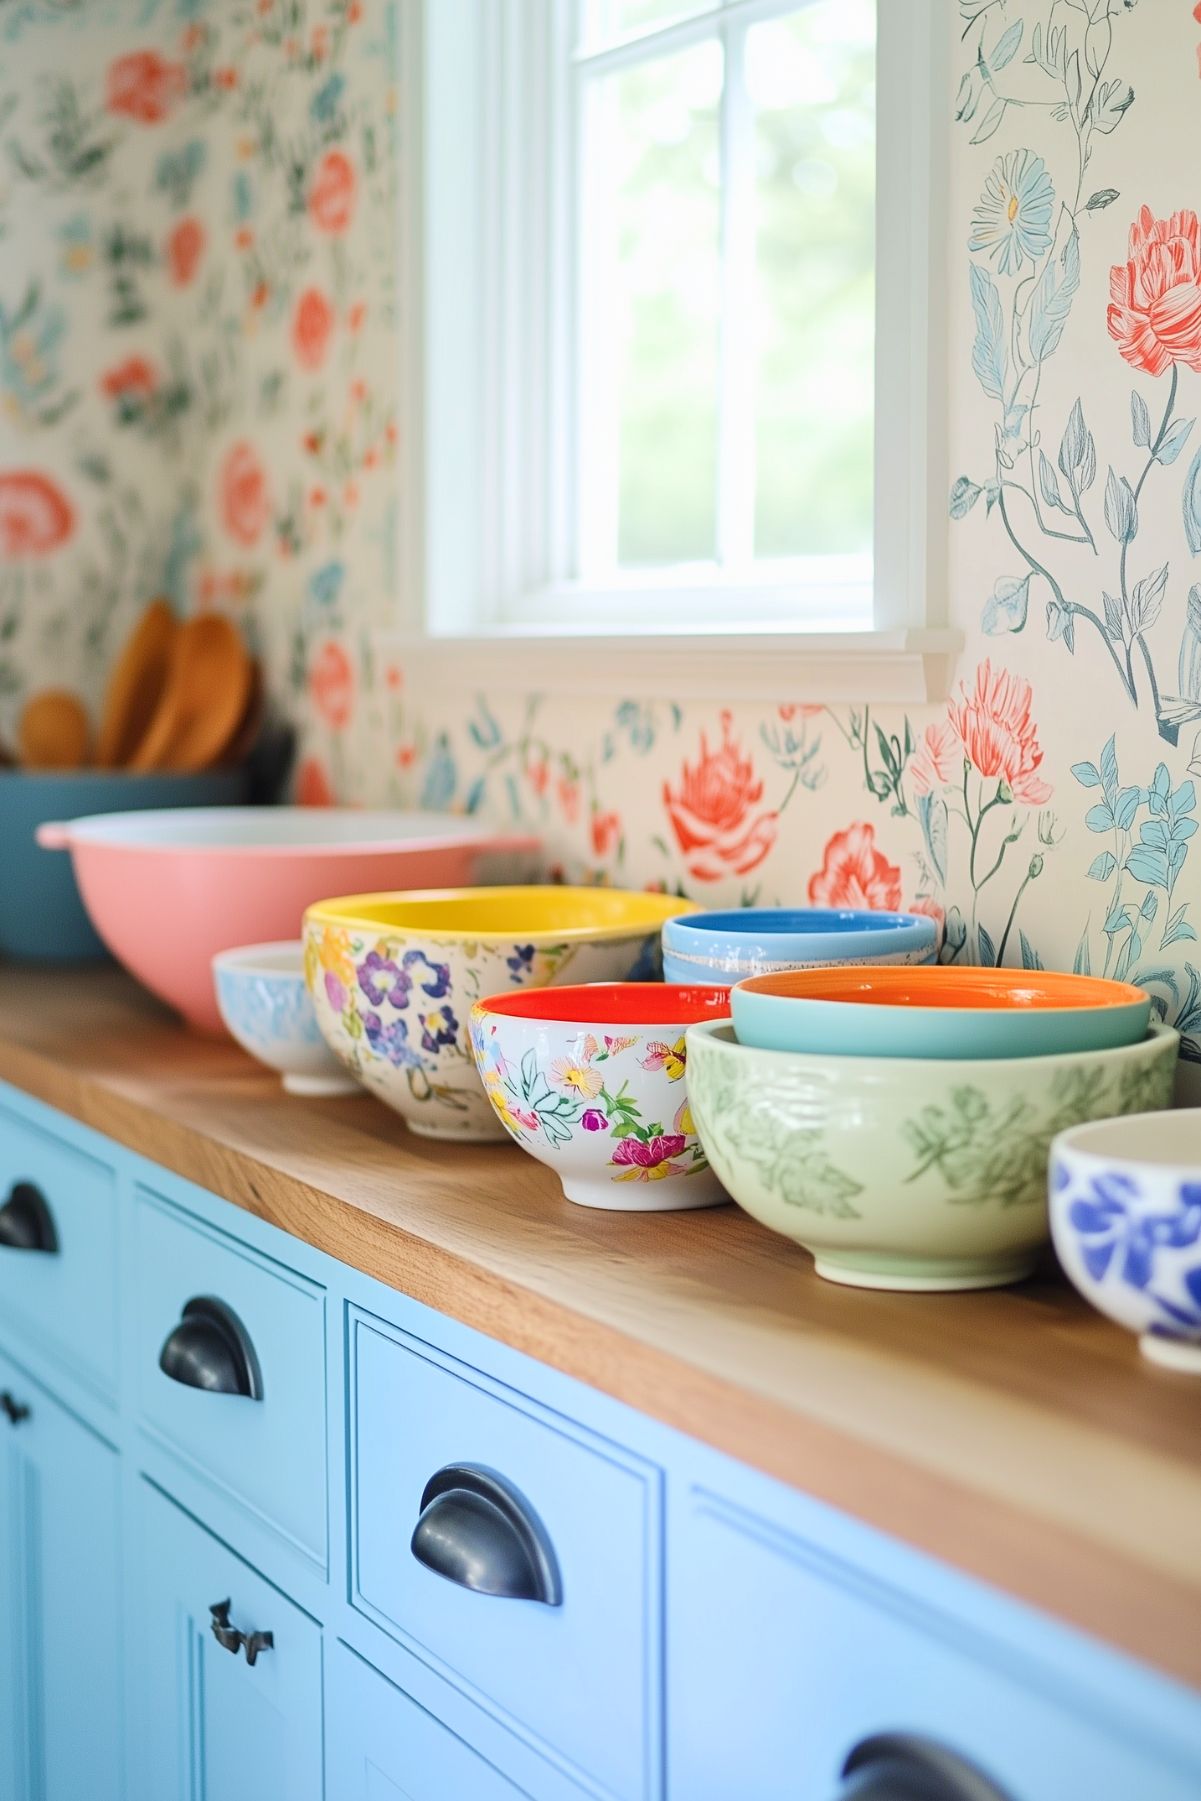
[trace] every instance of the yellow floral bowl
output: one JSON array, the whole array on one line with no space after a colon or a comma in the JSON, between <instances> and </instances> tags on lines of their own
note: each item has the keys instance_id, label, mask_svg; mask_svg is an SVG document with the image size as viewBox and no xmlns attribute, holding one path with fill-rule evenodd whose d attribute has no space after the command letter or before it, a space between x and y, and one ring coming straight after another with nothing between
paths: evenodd
<instances>
[{"instance_id":1,"label":"yellow floral bowl","mask_svg":"<svg viewBox=\"0 0 1201 1801\"><path fill-rule=\"evenodd\" d=\"M473 1141L503 1140L507 1134L487 1097L472 1056L468 1024L475 1003L504 989L654 977L661 924L681 911L678 897L620 890L547 886L413 891L352 896L318 903L304 915L305 972L320 1031L338 1058L366 1087L402 1115L412 1130L425 1136Z\"/></svg>"}]
</instances>

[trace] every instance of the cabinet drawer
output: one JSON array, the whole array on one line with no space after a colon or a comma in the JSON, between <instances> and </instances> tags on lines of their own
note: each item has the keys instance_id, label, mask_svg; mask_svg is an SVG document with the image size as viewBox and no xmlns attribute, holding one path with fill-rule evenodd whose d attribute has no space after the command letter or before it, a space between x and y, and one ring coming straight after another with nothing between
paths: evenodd
<instances>
[{"instance_id":1,"label":"cabinet drawer","mask_svg":"<svg viewBox=\"0 0 1201 1801\"><path fill-rule=\"evenodd\" d=\"M136 1214L136 1371L141 1426L208 1482L270 1525L325 1569L327 1562L325 1291L307 1279L172 1207L147 1191L138 1190ZM255 1370L257 1397L238 1392L233 1379L245 1375L228 1343L231 1316L248 1345L246 1357ZM223 1390L189 1385L185 1378L205 1374L224 1383ZM170 1361L177 1378L165 1373L159 1359Z\"/></svg>"},{"instance_id":2,"label":"cabinet drawer","mask_svg":"<svg viewBox=\"0 0 1201 1801\"><path fill-rule=\"evenodd\" d=\"M320 1627L247 1564L151 1486L142 1483L138 1544L141 1575L131 1757L135 1801L230 1801L241 1796L261 1801L322 1801L322 1637ZM271 1635L270 1647L254 1646L252 1666L245 1644L222 1645L212 1631L215 1608L237 1633Z\"/></svg>"},{"instance_id":3,"label":"cabinet drawer","mask_svg":"<svg viewBox=\"0 0 1201 1801\"><path fill-rule=\"evenodd\" d=\"M353 1603L418 1656L440 1668L561 1766L586 1775L592 1788L624 1800L658 1794L660 1760L658 1719L660 1472L523 1397L360 1314L351 1314ZM412 1543L430 1478L455 1465L485 1472L484 1482L499 1477L510 1504L508 1515L439 1495L425 1514L424 1554L457 1578L419 1562ZM513 1588L538 1588L539 1558L544 1593L548 1576L559 1592L558 1604L512 1596ZM462 1578L483 1583L492 1593L459 1585Z\"/></svg>"},{"instance_id":4,"label":"cabinet drawer","mask_svg":"<svg viewBox=\"0 0 1201 1801\"><path fill-rule=\"evenodd\" d=\"M118 1363L117 1298L118 1242L115 1175L108 1165L30 1124L0 1105L0 1258L0 1339L17 1337L36 1346L87 1387L109 1400L115 1396ZM49 1245L54 1248L14 1248L13 1238Z\"/></svg>"},{"instance_id":5,"label":"cabinet drawer","mask_svg":"<svg viewBox=\"0 0 1201 1801\"><path fill-rule=\"evenodd\" d=\"M999 1791L998 1801L1194 1801L1201 1792L1201 1741L1193 1734L1193 1759L1089 1691L1073 1670L1033 1662L946 1616L715 1496L696 1491L673 1536L669 1575L671 1801L727 1801L736 1794L758 1801L836 1801L844 1792L839 1775L852 1748L879 1735L900 1735L948 1747L982 1772Z\"/></svg>"},{"instance_id":6,"label":"cabinet drawer","mask_svg":"<svg viewBox=\"0 0 1201 1801\"><path fill-rule=\"evenodd\" d=\"M340 1642L333 1650L327 1675L327 1702L329 1718L327 1788L329 1801L452 1801L522 1801L525 1792L513 1786L467 1744Z\"/></svg>"}]
</instances>

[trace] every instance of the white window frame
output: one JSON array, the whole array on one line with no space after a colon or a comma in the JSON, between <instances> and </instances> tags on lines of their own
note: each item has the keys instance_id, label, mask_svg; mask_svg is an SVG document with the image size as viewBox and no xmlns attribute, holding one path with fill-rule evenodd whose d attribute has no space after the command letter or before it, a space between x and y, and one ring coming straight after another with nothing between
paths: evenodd
<instances>
[{"instance_id":1,"label":"white window frame","mask_svg":"<svg viewBox=\"0 0 1201 1801\"><path fill-rule=\"evenodd\" d=\"M816 618L797 620L796 592L782 567L775 604L769 580L739 589L688 570L623 575L598 594L570 578L572 405L569 338L576 296L589 290L564 255L572 197L561 171L578 167L568 106L547 104L558 90L550 71L570 53L571 0L489 0L482 12L476 0L406 0L401 9L400 297L402 348L400 619L386 646L419 661L434 683L571 689L576 692L774 698L805 692L822 699L926 700L944 694L959 636L947 630L945 552L947 70L951 41L941 0L881 0L877 124L877 279L874 602L872 622L849 629ZM792 0L735 0L670 29L681 45L714 25L742 33ZM662 612L665 593L691 622L690 631L667 634L640 623ZM737 373L725 357L722 390L728 405ZM430 94L455 94L455 106L429 104ZM727 104L722 126L738 128Z\"/></svg>"}]
</instances>

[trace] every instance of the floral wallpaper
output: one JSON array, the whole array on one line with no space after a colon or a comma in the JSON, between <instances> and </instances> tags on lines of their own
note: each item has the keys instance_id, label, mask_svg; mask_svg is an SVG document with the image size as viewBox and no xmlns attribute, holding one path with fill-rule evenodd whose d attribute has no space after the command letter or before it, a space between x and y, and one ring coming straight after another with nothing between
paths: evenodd
<instances>
[{"instance_id":1,"label":"floral wallpaper","mask_svg":"<svg viewBox=\"0 0 1201 1801\"><path fill-rule=\"evenodd\" d=\"M165 593L180 612L215 606L234 614L266 659L277 690L302 689L330 627L387 618L396 436L394 362L395 14L382 0L0 0L0 734L7 736L25 694L48 681L77 688L95 706L119 639L151 596Z\"/></svg>"},{"instance_id":2,"label":"floral wallpaper","mask_svg":"<svg viewBox=\"0 0 1201 1801\"><path fill-rule=\"evenodd\" d=\"M48 665L95 673L131 590L238 610L265 649L275 689L307 726L297 792L308 802L398 803L486 812L540 828L551 867L574 876L660 886L708 899L915 905L942 923L945 958L1075 968L1139 979L1180 1027L1201 1078L1201 853L1194 844L1201 770L1201 27L1193 0L945 0L956 65L946 129L951 172L948 541L951 612L967 643L949 698L933 706L819 705L798 680L769 704L460 690L453 675L391 654L385 628L396 588L392 257L395 245L394 8L370 0L0 0L0 684L12 696Z\"/></svg>"}]
</instances>

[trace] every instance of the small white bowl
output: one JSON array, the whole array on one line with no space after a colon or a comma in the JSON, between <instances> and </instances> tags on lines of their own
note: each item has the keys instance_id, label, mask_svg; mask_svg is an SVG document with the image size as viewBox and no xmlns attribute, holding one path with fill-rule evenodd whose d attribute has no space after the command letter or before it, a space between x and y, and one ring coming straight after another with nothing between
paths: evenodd
<instances>
[{"instance_id":1,"label":"small white bowl","mask_svg":"<svg viewBox=\"0 0 1201 1801\"><path fill-rule=\"evenodd\" d=\"M1140 1336L1140 1350L1153 1362L1175 1370L1201 1374L1201 1108L1097 1121L1062 1132L1052 1144L1049 1190L1052 1235L1061 1264L1076 1287L1100 1312Z\"/></svg>"},{"instance_id":2,"label":"small white bowl","mask_svg":"<svg viewBox=\"0 0 1201 1801\"><path fill-rule=\"evenodd\" d=\"M310 1097L331 1097L363 1093L360 1084L350 1077L323 1039L305 982L303 944L298 940L245 946L221 952L211 960L218 1010L232 1037L254 1058L282 1075L283 1088L291 1094Z\"/></svg>"}]
</instances>

